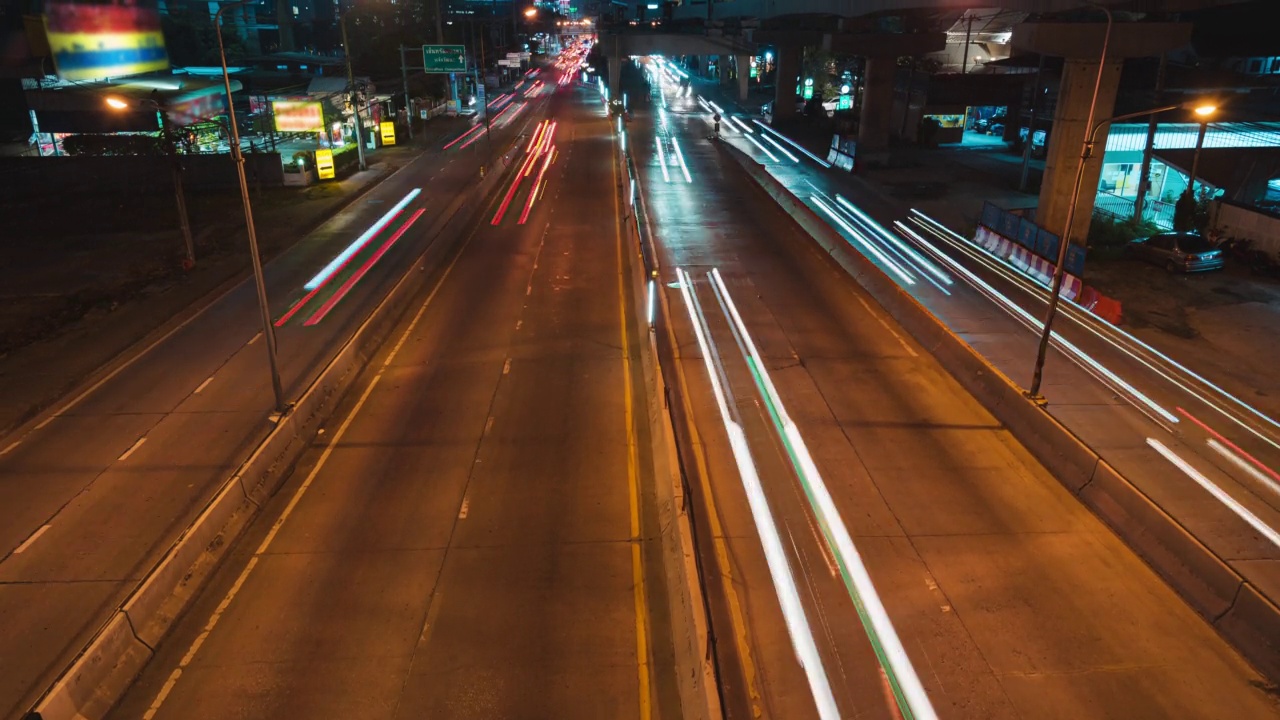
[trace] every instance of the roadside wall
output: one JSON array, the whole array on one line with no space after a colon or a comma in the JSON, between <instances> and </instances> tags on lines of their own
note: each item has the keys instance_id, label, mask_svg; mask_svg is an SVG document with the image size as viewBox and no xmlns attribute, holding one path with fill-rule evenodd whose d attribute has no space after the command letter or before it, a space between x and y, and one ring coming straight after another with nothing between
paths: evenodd
<instances>
[{"instance_id":1,"label":"roadside wall","mask_svg":"<svg viewBox=\"0 0 1280 720\"><path fill-rule=\"evenodd\" d=\"M1266 252L1274 258L1280 251L1280 217L1251 207L1237 204L1230 201L1219 200L1213 203L1213 218L1210 225L1218 229L1223 236L1242 237L1252 241L1252 248Z\"/></svg>"},{"instance_id":2,"label":"roadside wall","mask_svg":"<svg viewBox=\"0 0 1280 720\"><path fill-rule=\"evenodd\" d=\"M65 157L0 157L0 192L7 197L27 197L83 193L88 192L102 193L137 194L172 192L170 159L163 156ZM184 170L184 185L193 190L238 187L238 178L230 155L189 155L180 157ZM244 155L246 177L252 182L267 188L284 185L283 170L280 153L250 153Z\"/></svg>"}]
</instances>

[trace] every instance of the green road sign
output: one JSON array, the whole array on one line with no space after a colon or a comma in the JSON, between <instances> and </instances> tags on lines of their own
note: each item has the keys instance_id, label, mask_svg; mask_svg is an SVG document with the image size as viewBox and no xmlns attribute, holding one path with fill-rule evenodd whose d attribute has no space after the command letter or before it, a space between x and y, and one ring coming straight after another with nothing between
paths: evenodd
<instances>
[{"instance_id":1,"label":"green road sign","mask_svg":"<svg viewBox=\"0 0 1280 720\"><path fill-rule=\"evenodd\" d=\"M464 45L423 45L424 70L429 73L465 72L467 68Z\"/></svg>"}]
</instances>

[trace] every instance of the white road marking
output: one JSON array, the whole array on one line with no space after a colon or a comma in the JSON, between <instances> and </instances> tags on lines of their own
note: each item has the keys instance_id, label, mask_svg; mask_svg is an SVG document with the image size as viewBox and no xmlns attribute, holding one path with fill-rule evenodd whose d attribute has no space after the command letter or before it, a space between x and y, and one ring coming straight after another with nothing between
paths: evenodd
<instances>
[{"instance_id":1,"label":"white road marking","mask_svg":"<svg viewBox=\"0 0 1280 720\"><path fill-rule=\"evenodd\" d=\"M246 344L246 346L252 345L262 336L262 332L260 331L251 338Z\"/></svg>"},{"instance_id":2,"label":"white road marking","mask_svg":"<svg viewBox=\"0 0 1280 720\"><path fill-rule=\"evenodd\" d=\"M21 439L12 443L8 446L2 450L0 450L0 457L8 453L13 450L21 444Z\"/></svg>"},{"instance_id":3,"label":"white road marking","mask_svg":"<svg viewBox=\"0 0 1280 720\"><path fill-rule=\"evenodd\" d=\"M26 550L40 537L51 528L51 524L45 524L34 532L19 546L13 551L13 555L21 554Z\"/></svg>"},{"instance_id":4,"label":"white road marking","mask_svg":"<svg viewBox=\"0 0 1280 720\"><path fill-rule=\"evenodd\" d=\"M147 438L145 437L140 438L127 450L118 458L118 461L124 461L129 457L143 444L144 444Z\"/></svg>"},{"instance_id":5,"label":"white road marking","mask_svg":"<svg viewBox=\"0 0 1280 720\"><path fill-rule=\"evenodd\" d=\"M205 380L194 390L194 394L198 394L210 384L213 379L212 375Z\"/></svg>"},{"instance_id":6,"label":"white road marking","mask_svg":"<svg viewBox=\"0 0 1280 720\"><path fill-rule=\"evenodd\" d=\"M464 498L461 504L460 510L458 515L458 519L466 519L469 509L469 498L465 497Z\"/></svg>"},{"instance_id":7,"label":"white road marking","mask_svg":"<svg viewBox=\"0 0 1280 720\"><path fill-rule=\"evenodd\" d=\"M487 419L483 433L486 436L490 433L494 423L495 418L491 415Z\"/></svg>"},{"instance_id":8,"label":"white road marking","mask_svg":"<svg viewBox=\"0 0 1280 720\"><path fill-rule=\"evenodd\" d=\"M504 364L502 372L503 375L507 375L509 373L511 366L511 358L507 358Z\"/></svg>"},{"instance_id":9,"label":"white road marking","mask_svg":"<svg viewBox=\"0 0 1280 720\"><path fill-rule=\"evenodd\" d=\"M155 716L187 666L191 663L197 653L256 566L260 557L266 552L276 535L327 462L333 450L361 410L381 378L385 369L398 353L451 273L473 237L473 232L450 263L397 342L379 370L357 401L351 412L338 428L331 442L322 452L318 462L298 489L259 547L206 624L204 629L175 668L143 717L144 720L152 720Z\"/></svg>"}]
</instances>

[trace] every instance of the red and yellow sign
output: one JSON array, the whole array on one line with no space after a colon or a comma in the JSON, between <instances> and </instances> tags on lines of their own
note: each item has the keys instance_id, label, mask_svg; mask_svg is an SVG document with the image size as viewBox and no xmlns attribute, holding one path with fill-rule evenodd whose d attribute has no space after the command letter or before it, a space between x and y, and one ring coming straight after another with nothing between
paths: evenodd
<instances>
[{"instance_id":1,"label":"red and yellow sign","mask_svg":"<svg viewBox=\"0 0 1280 720\"><path fill-rule=\"evenodd\" d=\"M380 123L380 128L382 143L385 146L396 144L395 131L395 126L393 121L384 121Z\"/></svg>"},{"instance_id":2,"label":"red and yellow sign","mask_svg":"<svg viewBox=\"0 0 1280 720\"><path fill-rule=\"evenodd\" d=\"M169 69L169 64L157 8L129 4L93 4L52 0L45 3L45 25L48 43L59 75L66 80L85 80L125 76Z\"/></svg>"}]
</instances>

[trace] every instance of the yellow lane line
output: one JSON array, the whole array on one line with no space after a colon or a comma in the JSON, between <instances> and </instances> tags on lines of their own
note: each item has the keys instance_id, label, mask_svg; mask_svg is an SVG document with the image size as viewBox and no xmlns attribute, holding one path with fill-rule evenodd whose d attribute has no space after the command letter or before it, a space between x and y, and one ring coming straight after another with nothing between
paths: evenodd
<instances>
[{"instance_id":1,"label":"yellow lane line","mask_svg":"<svg viewBox=\"0 0 1280 720\"><path fill-rule=\"evenodd\" d=\"M616 154L612 166L614 182L615 227L618 273L618 294L624 380L624 406L628 451L628 477L634 598L636 618L636 647L639 689L639 715L641 720L652 720L651 687L647 622L648 614L641 544L638 475L638 445L635 432L633 403L631 361L631 346L627 332L626 289L628 284L623 257L623 242L621 230L622 217L618 197L618 164Z\"/></svg>"}]
</instances>

